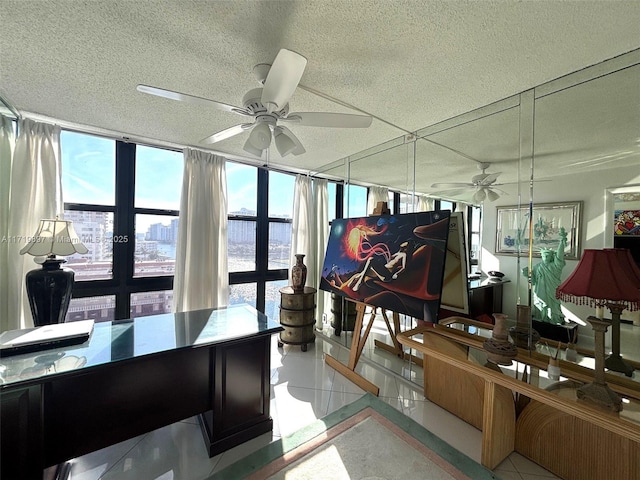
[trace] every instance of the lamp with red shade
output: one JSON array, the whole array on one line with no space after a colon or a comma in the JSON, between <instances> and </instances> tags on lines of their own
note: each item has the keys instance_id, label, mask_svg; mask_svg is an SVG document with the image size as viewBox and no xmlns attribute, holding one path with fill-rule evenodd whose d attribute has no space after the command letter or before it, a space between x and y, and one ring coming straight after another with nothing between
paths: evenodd
<instances>
[{"instance_id":1,"label":"lamp with red shade","mask_svg":"<svg viewBox=\"0 0 640 480\"><path fill-rule=\"evenodd\" d=\"M620 398L606 386L604 379L604 368L624 373L628 376L632 375L634 370L632 366L624 362L620 354L620 315L624 309L637 310L640 306L640 273L627 249L606 249L602 250L586 249L573 273L557 288L556 295L559 299L580 305L588 305L592 307L605 305L611 310L611 322L601 320L592 316L586 318L595 331L595 381L578 389L578 398L590 400L619 412L621 406ZM609 325L612 325L612 353L605 361L604 357L604 335Z\"/></svg>"}]
</instances>

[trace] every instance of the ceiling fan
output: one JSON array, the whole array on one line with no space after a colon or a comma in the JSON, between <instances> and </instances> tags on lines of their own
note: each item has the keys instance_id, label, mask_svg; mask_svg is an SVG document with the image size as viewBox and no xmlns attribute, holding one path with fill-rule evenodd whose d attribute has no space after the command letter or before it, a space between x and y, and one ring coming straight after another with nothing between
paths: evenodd
<instances>
[{"instance_id":1,"label":"ceiling fan","mask_svg":"<svg viewBox=\"0 0 640 480\"><path fill-rule=\"evenodd\" d=\"M436 183L432 184L432 188L445 187L453 187L453 188L436 193L439 194L455 196L468 192L470 188L475 189L475 192L472 198L474 202L480 203L485 200L494 201L500 197L500 193L507 194L503 190L496 188L499 184L495 183L501 172L489 174L485 171L490 167L490 163L480 162L477 167L483 172L472 177L471 182L465 183Z\"/></svg>"},{"instance_id":2,"label":"ceiling fan","mask_svg":"<svg viewBox=\"0 0 640 480\"><path fill-rule=\"evenodd\" d=\"M174 100L209 105L218 109L253 119L252 122L242 123L215 133L201 140L201 143L213 144L250 130L243 149L247 152L260 157L263 151L269 147L273 138L279 154L284 157L289 154L298 155L305 153L305 149L294 133L280 122L304 126L343 128L368 128L372 122L372 116L350 114L319 112L289 112L289 102L300 81L308 60L298 53L285 49L281 49L272 64L257 64L252 70L262 87L251 90L244 95L241 107L187 94L141 84L136 87L140 92Z\"/></svg>"}]
</instances>

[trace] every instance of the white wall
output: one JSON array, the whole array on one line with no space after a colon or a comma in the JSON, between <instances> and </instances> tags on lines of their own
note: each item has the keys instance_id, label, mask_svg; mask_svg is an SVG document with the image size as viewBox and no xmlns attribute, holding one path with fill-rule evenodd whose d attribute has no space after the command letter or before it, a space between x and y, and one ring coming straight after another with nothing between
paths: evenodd
<instances>
[{"instance_id":1,"label":"white wall","mask_svg":"<svg viewBox=\"0 0 640 480\"><path fill-rule=\"evenodd\" d=\"M574 201L583 201L581 229L581 251L585 249L600 249L612 246L613 233L605 235L605 227L612 232L608 227L613 225L613 211L606 212L606 189L630 185L640 185L640 166L622 169L611 169L555 178L551 181L534 183L534 203L554 203ZM483 272L498 270L504 272L511 281L503 286L503 310L511 319L515 319L518 300L523 304L529 304L527 281L522 275L517 273L521 268L527 266L528 259L521 259L519 264L517 256L495 255L496 233L496 206L517 205L517 197L510 195L501 197L494 203L485 203L483 214L482 254L481 259ZM564 307L568 310L569 318L583 319L594 314L594 309L565 302ZM568 260L562 275L563 281L571 274L577 265L578 260ZM541 260L534 257L534 264Z\"/></svg>"}]
</instances>

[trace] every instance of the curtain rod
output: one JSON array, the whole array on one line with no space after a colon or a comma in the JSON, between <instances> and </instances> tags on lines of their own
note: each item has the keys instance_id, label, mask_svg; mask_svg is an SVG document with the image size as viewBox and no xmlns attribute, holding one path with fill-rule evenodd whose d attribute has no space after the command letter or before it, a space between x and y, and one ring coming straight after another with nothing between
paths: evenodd
<instances>
[{"instance_id":1,"label":"curtain rod","mask_svg":"<svg viewBox=\"0 0 640 480\"><path fill-rule=\"evenodd\" d=\"M2 93L0 93L0 107L4 106L11 114L11 118L12 116L15 120L16 119L20 118L20 114L18 112ZM1 109L0 108L0 113L2 113Z\"/></svg>"},{"instance_id":2,"label":"curtain rod","mask_svg":"<svg viewBox=\"0 0 640 480\"><path fill-rule=\"evenodd\" d=\"M90 126L84 125L62 120L44 115L31 112L24 112L19 118L27 118L38 121L57 125L64 129L78 133L88 134L128 143L134 143L146 146L157 147L174 150L181 150L188 148L209 152L223 157L228 160L238 163L265 169L282 172L309 175L310 171L299 169L287 170L269 165L267 160L263 159L253 159L211 149L190 145L184 145L142 136L126 134L121 132Z\"/></svg>"},{"instance_id":3,"label":"curtain rod","mask_svg":"<svg viewBox=\"0 0 640 480\"><path fill-rule=\"evenodd\" d=\"M312 173L312 170L305 170L297 169L287 170L281 167L276 167L268 164L268 160L262 159L256 160L210 149L204 149L199 147L179 144L141 136L125 134L121 132L90 126L84 125L62 120L44 115L31 112L25 112L17 117L22 118L28 118L33 120L57 125L66 130L103 137L109 139L139 144L152 147L160 147L175 150L182 150L185 148L192 148L212 153L223 157L228 160L238 163L281 173L289 173L305 175L314 178L334 181L345 184L345 180L337 180L322 176L317 172Z\"/></svg>"}]
</instances>

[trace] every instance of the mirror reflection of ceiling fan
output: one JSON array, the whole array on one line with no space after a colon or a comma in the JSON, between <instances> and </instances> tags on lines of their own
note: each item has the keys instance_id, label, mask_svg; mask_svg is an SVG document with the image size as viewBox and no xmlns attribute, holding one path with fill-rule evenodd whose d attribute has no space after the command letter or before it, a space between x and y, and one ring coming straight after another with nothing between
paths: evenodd
<instances>
[{"instance_id":1,"label":"mirror reflection of ceiling fan","mask_svg":"<svg viewBox=\"0 0 640 480\"><path fill-rule=\"evenodd\" d=\"M213 134L201 140L201 143L213 144L245 132L250 132L243 149L256 156L261 156L263 151L269 147L273 138L279 154L284 157L289 154L298 155L305 153L305 149L294 133L281 123L305 126L340 128L368 128L372 122L372 116L323 112L289 112L289 102L299 84L308 60L298 53L285 49L281 49L274 60L273 65L265 64L256 65L253 69L254 74L263 87L251 90L244 95L241 107L236 106L200 97L146 85L137 85L137 91L178 101L209 105L221 110L253 119L253 121L239 124Z\"/></svg>"},{"instance_id":2,"label":"mirror reflection of ceiling fan","mask_svg":"<svg viewBox=\"0 0 640 480\"><path fill-rule=\"evenodd\" d=\"M432 184L432 188L449 187L453 188L433 193L432 195L441 195L447 197L454 197L466 194L475 190L472 197L473 201L479 204L485 200L494 201L500 198L500 194L506 194L506 192L496 187L504 184L495 183L501 172L487 174L486 170L490 167L490 163L480 162L477 167L483 172L472 177L471 181L466 183L461 182L447 183L436 183Z\"/></svg>"}]
</instances>

